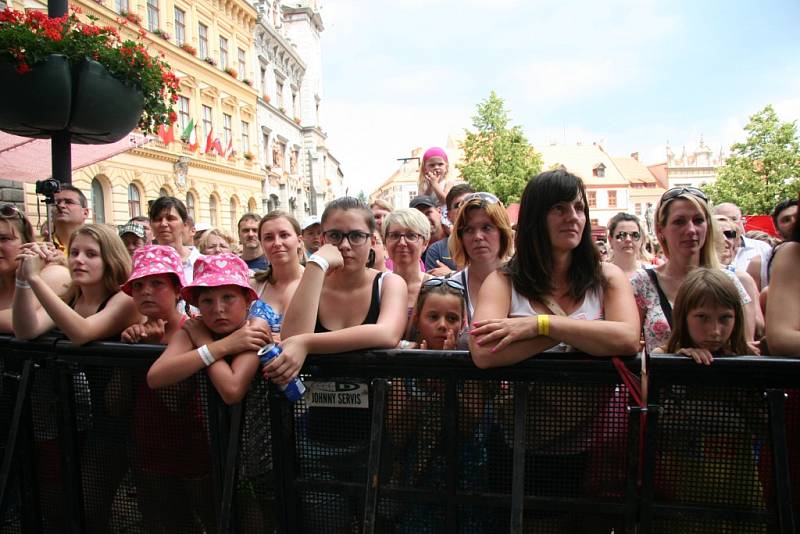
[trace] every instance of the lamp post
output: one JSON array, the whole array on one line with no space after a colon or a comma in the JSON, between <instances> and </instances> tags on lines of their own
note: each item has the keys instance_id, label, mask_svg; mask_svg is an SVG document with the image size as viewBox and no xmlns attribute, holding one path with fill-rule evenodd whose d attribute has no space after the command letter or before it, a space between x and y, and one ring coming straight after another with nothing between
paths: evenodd
<instances>
[{"instance_id":1,"label":"lamp post","mask_svg":"<svg viewBox=\"0 0 800 534\"><path fill-rule=\"evenodd\" d=\"M71 136L69 130L65 129L51 135L51 165L52 177L63 184L67 184L71 183L71 173L72 169L71 158ZM57 18L67 14L68 6L68 0L48 0L48 16L51 18Z\"/></svg>"}]
</instances>

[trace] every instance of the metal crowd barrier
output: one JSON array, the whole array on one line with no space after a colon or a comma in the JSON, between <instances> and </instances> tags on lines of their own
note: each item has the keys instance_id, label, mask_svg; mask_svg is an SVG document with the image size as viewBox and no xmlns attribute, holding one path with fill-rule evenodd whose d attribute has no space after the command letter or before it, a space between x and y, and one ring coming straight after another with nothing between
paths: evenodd
<instances>
[{"instance_id":1,"label":"metal crowd barrier","mask_svg":"<svg viewBox=\"0 0 800 534\"><path fill-rule=\"evenodd\" d=\"M800 479L796 448L800 421L798 360L763 358L719 359L706 369L685 358L662 356L650 358L649 405L635 403L611 360L574 355L538 356L511 368L480 370L473 366L466 352L382 351L309 357L302 372L308 391L302 401L289 405L278 389L257 376L242 404L225 406L203 374L175 386L154 391L146 387L145 372L164 347L97 342L80 348L55 337L26 343L0 336L0 453L0 533L77 532L288 532L379 533L442 532L795 532L792 493ZM642 363L632 357L621 366L637 374Z\"/></svg>"}]
</instances>

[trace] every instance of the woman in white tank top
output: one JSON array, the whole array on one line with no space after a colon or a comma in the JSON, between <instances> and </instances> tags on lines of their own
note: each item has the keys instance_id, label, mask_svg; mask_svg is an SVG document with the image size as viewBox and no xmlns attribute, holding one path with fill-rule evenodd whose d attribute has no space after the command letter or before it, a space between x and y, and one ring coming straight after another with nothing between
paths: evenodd
<instances>
[{"instance_id":1,"label":"woman in white tank top","mask_svg":"<svg viewBox=\"0 0 800 534\"><path fill-rule=\"evenodd\" d=\"M624 273L616 265L600 262L592 242L588 204L583 183L577 176L560 169L543 173L530 180L522 196L513 258L505 267L487 277L481 288L470 338L470 349L474 363L481 368L511 365L545 350L575 350L597 356L631 355L638 351L640 325L631 287Z\"/></svg>"}]
</instances>

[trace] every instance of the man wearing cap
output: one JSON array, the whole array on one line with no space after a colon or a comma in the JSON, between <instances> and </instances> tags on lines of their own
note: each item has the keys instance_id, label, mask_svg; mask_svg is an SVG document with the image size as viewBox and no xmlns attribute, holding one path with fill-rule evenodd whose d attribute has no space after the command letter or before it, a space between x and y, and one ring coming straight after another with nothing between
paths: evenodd
<instances>
[{"instance_id":1,"label":"man wearing cap","mask_svg":"<svg viewBox=\"0 0 800 534\"><path fill-rule=\"evenodd\" d=\"M119 235L132 258L135 250L147 244L145 228L139 224L130 222L118 228Z\"/></svg>"},{"instance_id":2,"label":"man wearing cap","mask_svg":"<svg viewBox=\"0 0 800 534\"><path fill-rule=\"evenodd\" d=\"M447 228L441 224L441 214L437 206L436 197L430 196L420 195L411 200L409 207L413 209L417 209L425 215L429 222L431 227L431 234L429 243L433 243L440 240L445 239L449 236ZM425 261L427 252L430 246L422 253L422 260Z\"/></svg>"},{"instance_id":3,"label":"man wearing cap","mask_svg":"<svg viewBox=\"0 0 800 534\"><path fill-rule=\"evenodd\" d=\"M146 244L155 244L155 241L151 226L149 217L145 215L140 215L131 218L127 224L135 223L143 227L145 232L145 240Z\"/></svg>"},{"instance_id":4,"label":"man wearing cap","mask_svg":"<svg viewBox=\"0 0 800 534\"><path fill-rule=\"evenodd\" d=\"M322 233L321 220L317 215L305 218L301 226L301 235L306 251L307 257L309 257L316 252L321 246L321 239Z\"/></svg>"},{"instance_id":5,"label":"man wearing cap","mask_svg":"<svg viewBox=\"0 0 800 534\"><path fill-rule=\"evenodd\" d=\"M457 270L455 263L452 258L448 245L449 237L438 240L428 247L425 257L425 267L427 272L435 276L446 276ZM448 218L454 222L457 217L460 204L468 195L475 191L468 183L461 183L453 186L447 194L446 199Z\"/></svg>"},{"instance_id":6,"label":"man wearing cap","mask_svg":"<svg viewBox=\"0 0 800 534\"><path fill-rule=\"evenodd\" d=\"M259 271L266 270L269 264L262 249L258 233L258 228L261 217L254 213L250 212L244 214L239 220L237 224L239 239L242 249L241 259L245 262L251 271Z\"/></svg>"}]
</instances>

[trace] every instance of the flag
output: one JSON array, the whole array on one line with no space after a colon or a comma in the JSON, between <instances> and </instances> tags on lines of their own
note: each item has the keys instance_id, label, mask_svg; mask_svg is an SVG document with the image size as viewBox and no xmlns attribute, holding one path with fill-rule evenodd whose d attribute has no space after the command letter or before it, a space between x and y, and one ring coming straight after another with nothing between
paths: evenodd
<instances>
[{"instance_id":1,"label":"flag","mask_svg":"<svg viewBox=\"0 0 800 534\"><path fill-rule=\"evenodd\" d=\"M213 148L217 153L219 155L224 157L224 153L221 142L219 138L215 138L213 144Z\"/></svg>"},{"instance_id":2,"label":"flag","mask_svg":"<svg viewBox=\"0 0 800 534\"><path fill-rule=\"evenodd\" d=\"M168 129L162 124L159 126L157 134L161 140L165 145L169 145L170 143L175 141L174 130L174 126L172 122Z\"/></svg>"},{"instance_id":3,"label":"flag","mask_svg":"<svg viewBox=\"0 0 800 534\"><path fill-rule=\"evenodd\" d=\"M182 132L180 137L184 142L188 142L193 132L195 126L193 118L189 122Z\"/></svg>"},{"instance_id":4,"label":"flag","mask_svg":"<svg viewBox=\"0 0 800 534\"><path fill-rule=\"evenodd\" d=\"M233 155L232 138L230 138L224 153L223 156L229 159L231 159Z\"/></svg>"},{"instance_id":5,"label":"flag","mask_svg":"<svg viewBox=\"0 0 800 534\"><path fill-rule=\"evenodd\" d=\"M187 141L188 143L188 147L191 152L196 152L199 147L199 143L197 139L197 125L193 125L193 127L189 134Z\"/></svg>"},{"instance_id":6,"label":"flag","mask_svg":"<svg viewBox=\"0 0 800 534\"><path fill-rule=\"evenodd\" d=\"M204 153L209 154L215 147L213 135L213 125L207 133L207 137L206 140Z\"/></svg>"}]
</instances>

